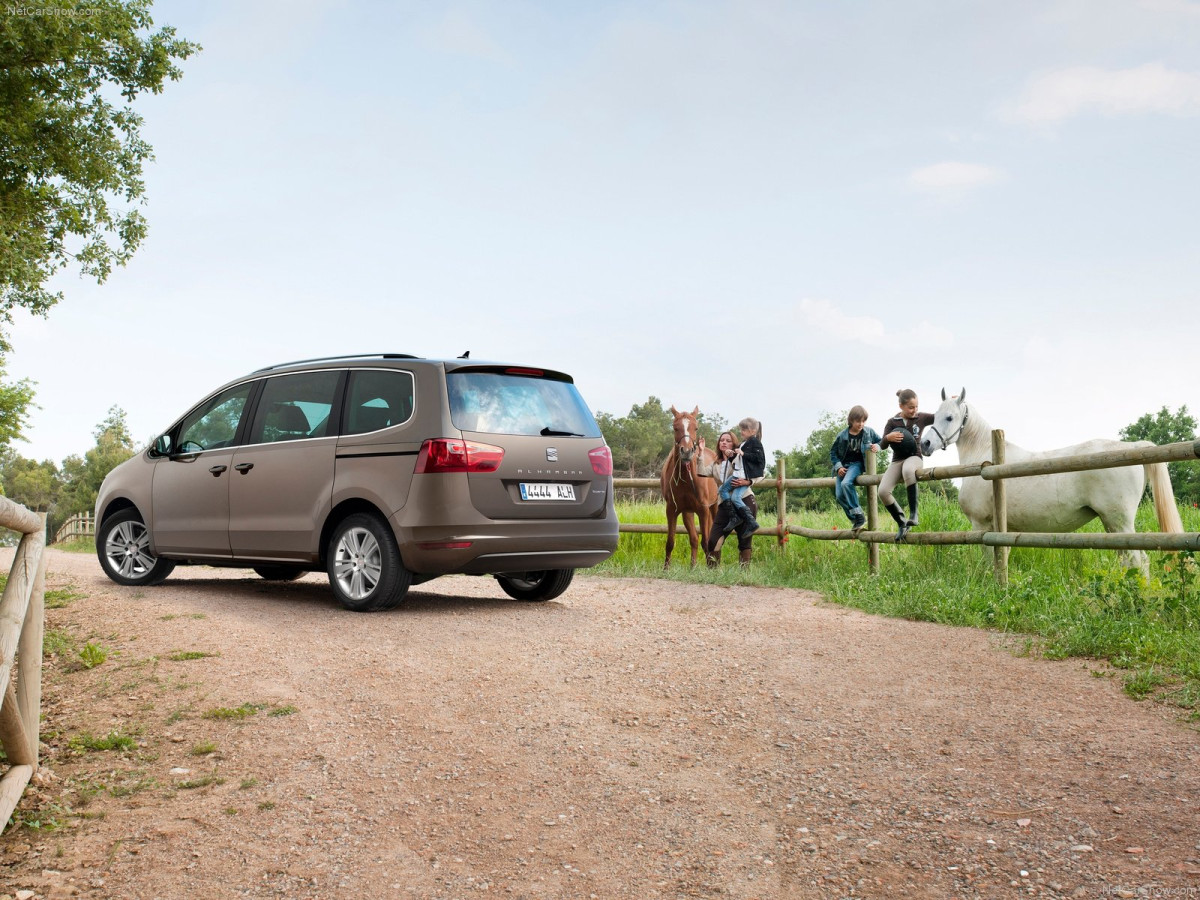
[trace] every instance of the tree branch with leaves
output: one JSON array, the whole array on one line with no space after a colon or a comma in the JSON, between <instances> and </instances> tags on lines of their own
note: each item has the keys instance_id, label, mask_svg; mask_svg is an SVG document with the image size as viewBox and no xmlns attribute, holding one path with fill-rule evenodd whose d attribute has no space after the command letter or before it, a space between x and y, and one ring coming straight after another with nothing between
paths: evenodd
<instances>
[{"instance_id":1,"label":"tree branch with leaves","mask_svg":"<svg viewBox=\"0 0 1200 900\"><path fill-rule=\"evenodd\" d=\"M16 307L43 316L62 296L50 291L46 285L52 274L72 264L102 284L114 268L127 262L145 239L147 223L137 207L144 202L143 165L153 157L150 145L139 135L143 120L130 105L141 93L160 93L166 81L182 77L177 63L201 49L197 44L178 38L170 26L152 30L151 0L90 0L85 4L62 0L38 0L36 6L6 5L0 12L0 321L9 322ZM0 351L8 347L0 333ZM113 103L114 93L127 101Z\"/></svg>"}]
</instances>

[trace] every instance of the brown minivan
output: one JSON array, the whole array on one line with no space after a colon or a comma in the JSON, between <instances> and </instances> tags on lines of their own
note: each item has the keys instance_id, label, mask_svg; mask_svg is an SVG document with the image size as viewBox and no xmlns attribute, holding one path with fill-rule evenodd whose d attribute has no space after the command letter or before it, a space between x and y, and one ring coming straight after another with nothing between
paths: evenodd
<instances>
[{"instance_id":1,"label":"brown minivan","mask_svg":"<svg viewBox=\"0 0 1200 900\"><path fill-rule=\"evenodd\" d=\"M179 564L249 567L266 579L290 581L309 571L326 570L335 595L346 608L358 611L388 610L401 602L409 586L444 574L494 575L506 594L521 600L549 601L567 589L575 570L607 559L617 547L618 525L613 502L612 457L593 416L568 375L543 368L473 361L424 359L401 354L374 354L302 361L269 367L225 385L195 406L139 454L114 469L103 482L96 503L97 551L104 572L118 584L141 586L160 583Z\"/></svg>"}]
</instances>

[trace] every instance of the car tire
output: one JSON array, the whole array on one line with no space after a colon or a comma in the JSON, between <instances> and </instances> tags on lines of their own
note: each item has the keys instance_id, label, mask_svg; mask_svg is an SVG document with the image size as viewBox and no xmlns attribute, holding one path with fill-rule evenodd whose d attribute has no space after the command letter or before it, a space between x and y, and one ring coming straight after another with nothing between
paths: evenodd
<instances>
[{"instance_id":1,"label":"car tire","mask_svg":"<svg viewBox=\"0 0 1200 900\"><path fill-rule=\"evenodd\" d=\"M272 581L288 582L296 580L306 574L306 569L294 566L282 565L264 565L253 567L253 571L265 580Z\"/></svg>"},{"instance_id":2,"label":"car tire","mask_svg":"<svg viewBox=\"0 0 1200 900\"><path fill-rule=\"evenodd\" d=\"M149 553L149 533L136 509L129 508L119 511L103 521L96 534L96 546L98 558L104 572L113 581L124 586L149 586L159 584L175 569L176 562L155 557Z\"/></svg>"},{"instance_id":3,"label":"car tire","mask_svg":"<svg viewBox=\"0 0 1200 900\"><path fill-rule=\"evenodd\" d=\"M497 575L496 578L505 594L517 600L542 602L556 598L564 592L572 581L575 571L571 569L535 571L518 574Z\"/></svg>"},{"instance_id":4,"label":"car tire","mask_svg":"<svg viewBox=\"0 0 1200 900\"><path fill-rule=\"evenodd\" d=\"M327 553L327 572L333 592L346 609L358 612L391 610L402 602L412 579L411 573L404 567L395 538L389 526L377 514L357 513L349 516L336 527L329 541Z\"/></svg>"}]
</instances>

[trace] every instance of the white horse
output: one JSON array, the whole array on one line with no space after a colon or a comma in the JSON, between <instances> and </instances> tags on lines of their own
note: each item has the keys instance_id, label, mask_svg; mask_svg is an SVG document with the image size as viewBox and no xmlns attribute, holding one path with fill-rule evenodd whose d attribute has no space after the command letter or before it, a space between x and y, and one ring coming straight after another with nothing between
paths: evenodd
<instances>
[{"instance_id":1,"label":"white horse","mask_svg":"<svg viewBox=\"0 0 1200 900\"><path fill-rule=\"evenodd\" d=\"M1006 481L1008 531L1070 533L1098 516L1107 532L1133 532L1136 511L1142 496L1146 478L1150 482L1161 532L1184 532L1165 462L1015 478ZM972 465L991 459L991 427L974 407L965 402L965 387L958 396L947 399L945 389L933 423L924 430L920 447L925 455L957 444L961 464ZM993 531L993 484L979 477L966 477L959 492L960 506L975 531ZM1151 443L1095 439L1051 451L1032 452L1005 440L1005 463L1011 463L1155 445ZM1124 565L1135 565L1148 575L1148 559L1143 551L1120 551Z\"/></svg>"}]
</instances>

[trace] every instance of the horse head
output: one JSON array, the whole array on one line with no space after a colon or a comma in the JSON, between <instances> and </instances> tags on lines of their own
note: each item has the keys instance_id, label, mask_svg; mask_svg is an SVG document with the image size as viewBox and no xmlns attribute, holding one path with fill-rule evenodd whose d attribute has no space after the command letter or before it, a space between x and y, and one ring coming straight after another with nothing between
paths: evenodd
<instances>
[{"instance_id":1,"label":"horse head","mask_svg":"<svg viewBox=\"0 0 1200 900\"><path fill-rule=\"evenodd\" d=\"M934 422L924 430L921 442L921 450L923 455L927 456L936 451L946 449L957 441L968 421L969 409L965 402L965 386L957 396L947 397L944 387L941 392L942 402L934 416Z\"/></svg>"},{"instance_id":2,"label":"horse head","mask_svg":"<svg viewBox=\"0 0 1200 900\"><path fill-rule=\"evenodd\" d=\"M689 463L698 447L697 438L698 434L697 419L699 412L698 405L691 413L679 412L673 405L670 410L674 418L673 425L674 447L679 456L685 463Z\"/></svg>"}]
</instances>

